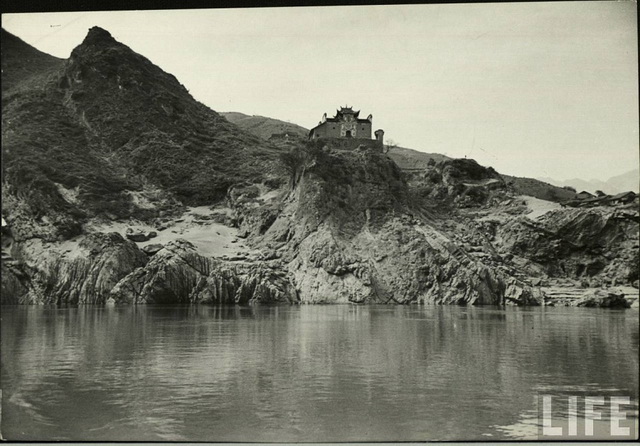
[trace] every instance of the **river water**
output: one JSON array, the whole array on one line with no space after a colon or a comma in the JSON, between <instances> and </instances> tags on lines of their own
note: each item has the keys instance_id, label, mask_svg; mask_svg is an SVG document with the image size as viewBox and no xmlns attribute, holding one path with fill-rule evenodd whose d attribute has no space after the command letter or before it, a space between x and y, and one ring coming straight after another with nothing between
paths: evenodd
<instances>
[{"instance_id":1,"label":"river water","mask_svg":"<svg viewBox=\"0 0 640 446\"><path fill-rule=\"evenodd\" d=\"M282 441L390 441L535 439L539 429L537 406L541 395L552 395L559 403L571 395L628 396L630 404L621 407L631 425L638 421L638 311L549 307L500 309L495 307L303 305L287 306L79 307L3 307L1 336L2 436L10 440ZM562 419L566 408L557 403L553 415Z\"/></svg>"}]
</instances>

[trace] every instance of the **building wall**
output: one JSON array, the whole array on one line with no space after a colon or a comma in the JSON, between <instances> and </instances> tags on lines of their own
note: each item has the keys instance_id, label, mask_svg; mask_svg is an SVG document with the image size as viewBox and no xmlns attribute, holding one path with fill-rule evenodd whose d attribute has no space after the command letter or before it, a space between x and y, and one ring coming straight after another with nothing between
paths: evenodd
<instances>
[{"instance_id":1,"label":"building wall","mask_svg":"<svg viewBox=\"0 0 640 446\"><path fill-rule=\"evenodd\" d=\"M321 124L313 130L315 137L334 137L338 138L342 137L342 122L330 122L328 121ZM355 135L351 134L353 138L371 138L372 132L372 122L355 122Z\"/></svg>"},{"instance_id":2,"label":"building wall","mask_svg":"<svg viewBox=\"0 0 640 446\"><path fill-rule=\"evenodd\" d=\"M369 138L369 140L372 136L372 123L370 122L365 122L363 123L357 123L356 126L357 130L356 137L359 138Z\"/></svg>"},{"instance_id":3,"label":"building wall","mask_svg":"<svg viewBox=\"0 0 640 446\"><path fill-rule=\"evenodd\" d=\"M355 138L333 137L323 137L321 142L332 148L340 150L355 150L360 146L364 146L382 152L383 145L380 141L368 138Z\"/></svg>"},{"instance_id":4,"label":"building wall","mask_svg":"<svg viewBox=\"0 0 640 446\"><path fill-rule=\"evenodd\" d=\"M316 138L321 137L340 137L340 130L341 128L340 123L330 122L324 122L314 129L314 134Z\"/></svg>"}]
</instances>

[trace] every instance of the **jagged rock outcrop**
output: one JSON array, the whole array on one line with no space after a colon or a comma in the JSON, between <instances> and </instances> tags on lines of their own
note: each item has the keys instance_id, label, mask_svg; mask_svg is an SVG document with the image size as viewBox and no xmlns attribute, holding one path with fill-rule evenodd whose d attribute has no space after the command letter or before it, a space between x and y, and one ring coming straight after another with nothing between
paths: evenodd
<instances>
[{"instance_id":1,"label":"jagged rock outcrop","mask_svg":"<svg viewBox=\"0 0 640 446\"><path fill-rule=\"evenodd\" d=\"M351 152L311 149L301 166L302 172L292 172L297 177L294 186L273 220L273 214L251 210L251 217L244 220L241 227L254 243L266 250L275 250L286 263L302 302L409 303L504 304L539 304L542 296L524 282L515 280L503 271L463 251L443 232L437 229L422 209L412 201L406 185L396 165L385 155L366 150L358 150ZM260 216L270 219L266 231L256 229L265 225Z\"/></svg>"},{"instance_id":2,"label":"jagged rock outcrop","mask_svg":"<svg viewBox=\"0 0 640 446\"><path fill-rule=\"evenodd\" d=\"M48 242L74 237L82 233L81 221L83 217L75 212L66 212L65 206L58 207L37 190L18 192L11 184L5 183L2 187L2 207L11 211L6 211L6 218L9 225L12 229L12 237L19 242L35 238L40 238ZM40 203L49 203L39 207Z\"/></svg>"},{"instance_id":3,"label":"jagged rock outcrop","mask_svg":"<svg viewBox=\"0 0 640 446\"><path fill-rule=\"evenodd\" d=\"M227 262L199 255L193 245L185 240L177 240L170 243L157 253L153 257L144 267L139 268L124 278L114 287L111 296L117 303L131 303L136 304L155 303L255 303L293 302L297 300L295 292L286 275L282 270L265 262L260 264Z\"/></svg>"},{"instance_id":4,"label":"jagged rock outcrop","mask_svg":"<svg viewBox=\"0 0 640 446\"><path fill-rule=\"evenodd\" d=\"M586 286L615 285L630 284L638 278L638 224L631 219L621 217L615 208L599 208L587 209L562 209L550 212L534 222L524 217L512 219L499 227L497 232L501 242L501 249L518 257L524 261L522 265L531 275L538 275L542 272L550 277L566 277L585 281Z\"/></svg>"},{"instance_id":5,"label":"jagged rock outcrop","mask_svg":"<svg viewBox=\"0 0 640 446\"><path fill-rule=\"evenodd\" d=\"M316 231L302 243L299 254L291 264L302 299L325 301L344 301L374 303L388 303L473 304L495 304L540 305L542 296L529 285L514 278L499 269L475 259L461 249L438 230L425 224L416 224L401 218L393 218L379 228L366 230L348 241L340 241L325 230Z\"/></svg>"},{"instance_id":6,"label":"jagged rock outcrop","mask_svg":"<svg viewBox=\"0 0 640 446\"><path fill-rule=\"evenodd\" d=\"M441 205L453 206L457 208L468 208L503 200L508 188L503 178L493 168L482 166L472 159L446 159L437 163L433 162L428 164L425 169L407 169L403 171L403 175L406 179L413 193L418 197L436 200Z\"/></svg>"},{"instance_id":7,"label":"jagged rock outcrop","mask_svg":"<svg viewBox=\"0 0 640 446\"><path fill-rule=\"evenodd\" d=\"M28 279L28 286L13 288L10 293L12 300L17 300L21 303L70 304L100 304L105 302L111 291L118 281L135 269L147 263L147 256L136 247L134 243L126 240L118 233L105 234L97 233L84 236L77 242L67 242L63 244L45 244L38 239L16 245L14 257L23 263Z\"/></svg>"}]
</instances>

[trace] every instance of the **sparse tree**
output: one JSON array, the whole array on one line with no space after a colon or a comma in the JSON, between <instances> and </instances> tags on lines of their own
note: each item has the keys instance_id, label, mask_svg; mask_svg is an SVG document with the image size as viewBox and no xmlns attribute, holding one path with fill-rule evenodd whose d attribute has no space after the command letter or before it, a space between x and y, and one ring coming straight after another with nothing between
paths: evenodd
<instances>
[{"instance_id":1,"label":"sparse tree","mask_svg":"<svg viewBox=\"0 0 640 446\"><path fill-rule=\"evenodd\" d=\"M384 144L383 149L383 153L388 153L389 151L398 147L397 143L394 140L390 139Z\"/></svg>"}]
</instances>

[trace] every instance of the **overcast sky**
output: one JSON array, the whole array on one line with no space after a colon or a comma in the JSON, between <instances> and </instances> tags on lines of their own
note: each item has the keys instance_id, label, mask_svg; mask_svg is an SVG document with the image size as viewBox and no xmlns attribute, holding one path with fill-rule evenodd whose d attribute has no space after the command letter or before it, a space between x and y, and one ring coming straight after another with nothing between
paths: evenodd
<instances>
[{"instance_id":1,"label":"overcast sky","mask_svg":"<svg viewBox=\"0 0 640 446\"><path fill-rule=\"evenodd\" d=\"M470 157L505 174L534 177L605 179L639 167L637 5L631 2L569 2L553 3L442 4L393 6L367 6L62 13L2 15L2 26L40 50L65 59L93 25L105 28L118 40L177 77L197 99L217 111L234 111L283 119L311 129L326 111L330 117L339 106L350 105L366 116L372 113L374 128L384 128L385 136L405 147L457 157Z\"/></svg>"}]
</instances>

